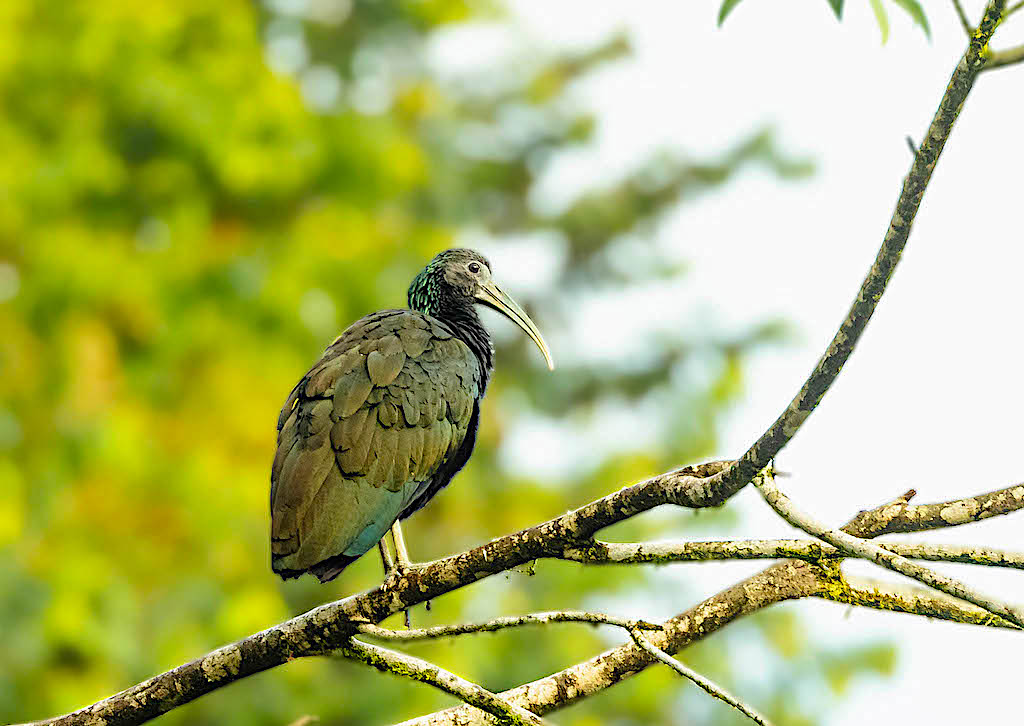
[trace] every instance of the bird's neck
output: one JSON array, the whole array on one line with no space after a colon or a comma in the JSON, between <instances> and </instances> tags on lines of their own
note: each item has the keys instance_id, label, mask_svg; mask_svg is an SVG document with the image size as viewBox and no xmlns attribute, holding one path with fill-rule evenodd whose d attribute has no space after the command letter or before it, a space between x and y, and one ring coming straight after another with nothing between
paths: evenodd
<instances>
[{"instance_id":1,"label":"bird's neck","mask_svg":"<svg viewBox=\"0 0 1024 726\"><path fill-rule=\"evenodd\" d=\"M474 303L467 298L454 296L443 286L437 283L435 271L429 266L414 279L408 293L408 303L410 308L435 318L447 324L456 336L466 344L478 359L482 375L481 396L485 390L493 369L494 351L492 342L488 333L479 317Z\"/></svg>"},{"instance_id":2,"label":"bird's neck","mask_svg":"<svg viewBox=\"0 0 1024 726\"><path fill-rule=\"evenodd\" d=\"M450 327L455 336L465 343L478 360L482 375L481 396L485 390L494 367L494 347L488 332L484 326L473 304L441 298L433 298L429 304L415 304L420 301L409 299L411 308L442 321Z\"/></svg>"},{"instance_id":3,"label":"bird's neck","mask_svg":"<svg viewBox=\"0 0 1024 726\"><path fill-rule=\"evenodd\" d=\"M481 389L481 395L486 387L493 370L494 362L494 349L492 341L473 304L452 305L449 309L428 313L447 324L456 336L465 343L477 358L480 365L483 378Z\"/></svg>"}]
</instances>

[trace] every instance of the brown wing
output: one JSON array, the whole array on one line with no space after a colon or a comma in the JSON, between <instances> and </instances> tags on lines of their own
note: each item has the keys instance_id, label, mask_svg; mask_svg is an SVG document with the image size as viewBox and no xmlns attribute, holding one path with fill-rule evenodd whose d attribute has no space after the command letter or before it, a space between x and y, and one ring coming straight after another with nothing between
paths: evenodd
<instances>
[{"instance_id":1,"label":"brown wing","mask_svg":"<svg viewBox=\"0 0 1024 726\"><path fill-rule=\"evenodd\" d=\"M476 357L444 324L412 310L391 310L366 316L344 332L291 392L279 416L277 449L271 473L271 550L274 570L285 576L295 576L332 557L356 558L373 547L432 476L456 453L465 438L482 378Z\"/></svg>"}]
</instances>

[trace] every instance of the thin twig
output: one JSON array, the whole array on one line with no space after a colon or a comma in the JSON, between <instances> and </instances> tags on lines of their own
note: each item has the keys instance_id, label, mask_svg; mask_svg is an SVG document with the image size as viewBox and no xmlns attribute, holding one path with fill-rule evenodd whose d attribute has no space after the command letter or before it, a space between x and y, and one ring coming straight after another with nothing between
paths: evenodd
<instances>
[{"instance_id":1,"label":"thin twig","mask_svg":"<svg viewBox=\"0 0 1024 726\"><path fill-rule=\"evenodd\" d=\"M428 684L494 716L499 723L511 726L542 726L544 722L536 715L524 709L509 703L500 697L478 685L440 667L418 658L353 639L340 652L346 657L360 661L377 669Z\"/></svg>"},{"instance_id":2,"label":"thin twig","mask_svg":"<svg viewBox=\"0 0 1024 726\"><path fill-rule=\"evenodd\" d=\"M600 613L577 611L556 611L516 616L499 617L484 622L437 626L429 628L398 631L368 624L359 626L359 633L384 640L405 642L456 636L473 633L492 632L504 629L532 625L540 625L557 622L562 623L586 623L596 625L604 624L618 627L629 631L634 629L647 630L660 630L661 626L647 621L625 619Z\"/></svg>"},{"instance_id":3,"label":"thin twig","mask_svg":"<svg viewBox=\"0 0 1024 726\"><path fill-rule=\"evenodd\" d=\"M769 470L755 478L755 484L768 504L783 518L792 525L834 546L847 555L866 559L958 598L973 603L995 615L1002 617L1024 628L1024 613L1018 613L1008 604L980 593L958 581L940 574L874 544L841 531L831 529L800 510L775 485Z\"/></svg>"},{"instance_id":4,"label":"thin twig","mask_svg":"<svg viewBox=\"0 0 1024 726\"><path fill-rule=\"evenodd\" d=\"M755 540L631 543L613 543L597 541L585 549L567 548L561 559L588 564L620 564L692 562L733 560L795 558L813 562L826 558L845 557L837 548L817 540L789 539ZM1024 553L981 547L924 543L904 543L886 542L877 544L889 551L909 559L952 562L984 566L1005 567L1024 570Z\"/></svg>"},{"instance_id":5,"label":"thin twig","mask_svg":"<svg viewBox=\"0 0 1024 726\"><path fill-rule=\"evenodd\" d=\"M961 25L968 38L972 37L974 33L974 29L972 28L960 1L961 0L952 0L956 12Z\"/></svg>"},{"instance_id":6,"label":"thin twig","mask_svg":"<svg viewBox=\"0 0 1024 726\"><path fill-rule=\"evenodd\" d=\"M1004 11L1003 16L1004 21L1013 14L1020 10L1024 7L1024 0L1020 0L1020 1L1011 6Z\"/></svg>"},{"instance_id":7,"label":"thin twig","mask_svg":"<svg viewBox=\"0 0 1024 726\"><path fill-rule=\"evenodd\" d=\"M724 702L750 719L761 726L772 726L771 722L765 717L752 708L748 706L719 686L655 646L636 629L631 629L630 634L637 645L660 662L668 666L684 677L690 680L710 695Z\"/></svg>"},{"instance_id":8,"label":"thin twig","mask_svg":"<svg viewBox=\"0 0 1024 726\"><path fill-rule=\"evenodd\" d=\"M1020 45L1003 51L994 51L990 52L983 70L990 70L1018 64L1024 62L1024 45Z\"/></svg>"},{"instance_id":9,"label":"thin twig","mask_svg":"<svg viewBox=\"0 0 1024 726\"><path fill-rule=\"evenodd\" d=\"M959 623L1015 630L1021 630L1018 626L992 614L981 608L924 587L909 585L901 585L871 578L842 576L834 579L830 579L816 596L820 598L849 605L861 606L881 610L922 616Z\"/></svg>"},{"instance_id":10,"label":"thin twig","mask_svg":"<svg viewBox=\"0 0 1024 726\"><path fill-rule=\"evenodd\" d=\"M1024 570L1024 552L1006 551L992 548L928 543L903 543L877 542L878 546L900 556L910 559L938 562L946 562L1018 569Z\"/></svg>"}]
</instances>

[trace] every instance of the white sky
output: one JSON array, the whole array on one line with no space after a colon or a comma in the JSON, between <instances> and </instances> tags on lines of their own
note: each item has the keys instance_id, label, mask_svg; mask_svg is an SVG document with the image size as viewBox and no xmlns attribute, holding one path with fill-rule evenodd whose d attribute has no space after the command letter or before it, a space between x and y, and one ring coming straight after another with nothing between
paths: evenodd
<instances>
[{"instance_id":1,"label":"white sky","mask_svg":"<svg viewBox=\"0 0 1024 726\"><path fill-rule=\"evenodd\" d=\"M693 265L674 298L681 309L699 311L730 327L781 316L797 326L798 343L758 355L748 365L748 391L720 434L720 457L737 456L770 424L795 393L835 330L877 250L911 157L904 138L922 136L966 41L948 3L927 3L934 37L930 43L899 8L889 3L892 34L884 47L867 3L848 3L844 22L836 23L825 1L742 3L722 29L715 29L717 2L631 2L516 0L512 5L526 33L549 45L585 44L616 28L628 29L635 57L599 73L576 90L600 120L595 151L563 160L540 192L551 195L584 179L606 177L669 144L709 157L767 122L778 128L785 149L815 157L819 171L805 182L782 182L763 172L749 172L722 190L682 206L660 229L657 243ZM979 79L940 162L891 287L853 357L824 401L777 463L795 476L780 483L798 504L818 517L836 523L914 487L922 503L983 492L1024 480L1024 464L1018 462L1024 389L1019 373L1024 350L1020 326L1022 252L1019 174L1024 165L1024 136L1020 134L1024 97L1024 66L987 73ZM813 602L797 604L816 636L829 644L886 638L901 645L897 677L866 682L821 721L829 726L861 723L866 712L893 723L1008 723L1021 676L1020 639L1011 634ZM928 536L934 541L1023 548L1019 516ZM1024 602L1024 573L952 566L942 569L994 594ZM744 510L743 536L768 537L792 534L750 488L728 505ZM705 580L708 593L760 567L743 563L682 571ZM628 335L644 305L655 311L654 299L616 305ZM1024 41L1024 13L999 32L1000 47ZM591 314L591 339L607 341L610 320ZM972 19L980 17L981 3L967 2Z\"/></svg>"}]
</instances>

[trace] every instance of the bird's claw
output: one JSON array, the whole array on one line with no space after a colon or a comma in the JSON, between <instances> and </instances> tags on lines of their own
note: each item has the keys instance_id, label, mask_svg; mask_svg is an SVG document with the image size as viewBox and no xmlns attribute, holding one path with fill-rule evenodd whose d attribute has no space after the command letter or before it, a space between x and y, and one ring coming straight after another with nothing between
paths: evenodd
<instances>
[{"instance_id":1,"label":"bird's claw","mask_svg":"<svg viewBox=\"0 0 1024 726\"><path fill-rule=\"evenodd\" d=\"M387 580L396 579L394 580L400 579L410 574L420 570L423 566L417 563L407 562L395 562L387 573Z\"/></svg>"}]
</instances>

